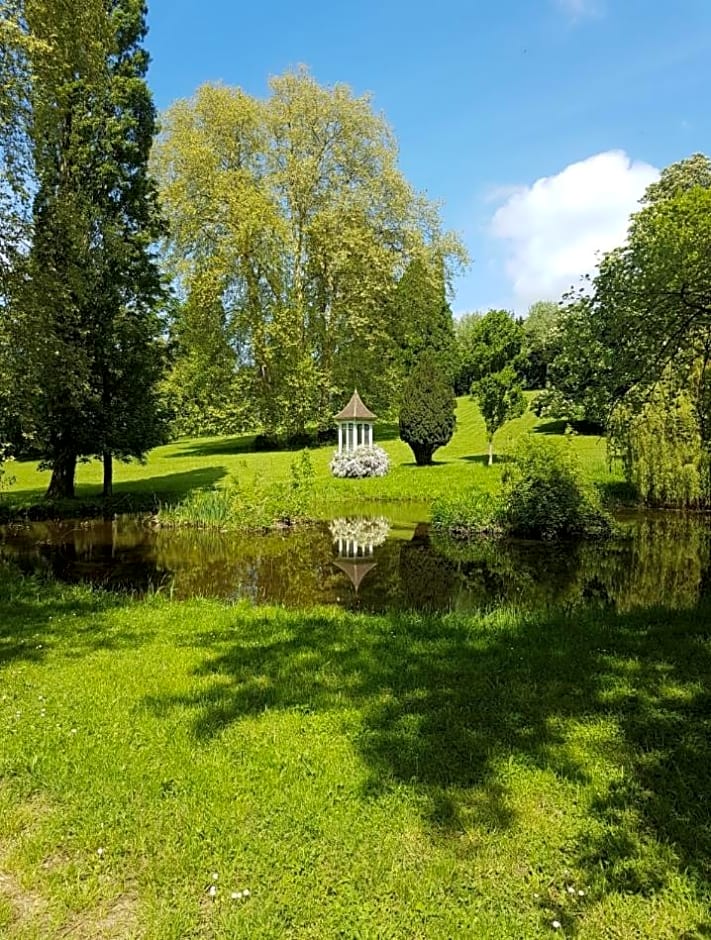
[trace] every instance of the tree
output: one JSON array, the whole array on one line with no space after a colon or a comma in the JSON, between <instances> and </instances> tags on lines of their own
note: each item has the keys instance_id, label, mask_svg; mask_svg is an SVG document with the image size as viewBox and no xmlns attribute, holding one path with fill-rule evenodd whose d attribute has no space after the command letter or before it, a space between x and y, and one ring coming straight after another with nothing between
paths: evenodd
<instances>
[{"instance_id":1,"label":"tree","mask_svg":"<svg viewBox=\"0 0 711 940\"><path fill-rule=\"evenodd\" d=\"M431 464L435 450L445 445L451 440L456 424L455 412L456 402L451 385L443 373L435 355L426 350L415 365L405 386L399 419L400 438L411 448L418 466Z\"/></svg>"},{"instance_id":2,"label":"tree","mask_svg":"<svg viewBox=\"0 0 711 940\"><path fill-rule=\"evenodd\" d=\"M711 319L711 275L706 262L711 246L709 207L711 203L711 159L698 153L663 170L659 181L647 188L640 211L632 215L626 243L604 256L597 273L562 311L560 348L548 370L549 391L538 400L537 408L572 417L584 417L606 426L616 406L633 404L639 410L669 365L681 375L690 376L698 364L708 362ZM697 401L707 401L708 395L701 391ZM700 410L699 420L708 423ZM699 374L706 375L708 370L702 367Z\"/></svg>"},{"instance_id":3,"label":"tree","mask_svg":"<svg viewBox=\"0 0 711 940\"><path fill-rule=\"evenodd\" d=\"M408 265L394 290L392 298L388 306L388 315L391 319L393 337L397 340L401 350L400 361L405 373L409 373L426 348L435 354L443 372L454 380L457 364L456 343L451 309L447 301L444 266L435 258L430 262L426 257L416 256Z\"/></svg>"},{"instance_id":4,"label":"tree","mask_svg":"<svg viewBox=\"0 0 711 940\"><path fill-rule=\"evenodd\" d=\"M391 130L366 97L355 97L347 86L321 87L304 69L271 79L271 95L265 102L224 86L202 86L191 100L176 102L167 112L154 158L172 234L167 245L171 276L185 299L194 281L211 284L225 314L224 331L234 349L234 369L246 377L259 421L269 433L300 434L307 423L327 424L347 392L357 385L372 407L381 412L398 396L404 373L401 357L403 327L386 314L396 286L412 261L420 258L433 273L441 264L444 282L465 252L456 238L441 233L436 208L412 190L397 166L397 148ZM441 316L441 304L431 315Z\"/></svg>"},{"instance_id":5,"label":"tree","mask_svg":"<svg viewBox=\"0 0 711 940\"><path fill-rule=\"evenodd\" d=\"M638 407L629 400L615 410L610 429L611 452L622 460L627 480L633 485L645 503L653 506L683 508L697 508L708 504L711 494L708 463L700 430L696 403L690 389L678 386L672 369L668 369L663 378Z\"/></svg>"},{"instance_id":6,"label":"tree","mask_svg":"<svg viewBox=\"0 0 711 940\"><path fill-rule=\"evenodd\" d=\"M490 467L493 463L493 441L495 433L508 421L521 416L526 411L526 402L515 371L512 366L508 365L499 371L486 374L472 384L472 395L478 403L486 427L488 446L488 461Z\"/></svg>"},{"instance_id":7,"label":"tree","mask_svg":"<svg viewBox=\"0 0 711 940\"><path fill-rule=\"evenodd\" d=\"M531 305L523 322L525 364L523 368L527 387L531 389L544 389L548 378L548 369L561 347L561 326L562 312L560 304L550 301L540 301Z\"/></svg>"},{"instance_id":8,"label":"tree","mask_svg":"<svg viewBox=\"0 0 711 940\"><path fill-rule=\"evenodd\" d=\"M524 338L523 330L521 324L515 320L511 312L504 310L490 310L472 323L466 348L462 350L462 367L471 377L471 382L475 382L489 374L499 372L509 365L517 371L523 366L523 358L521 354Z\"/></svg>"},{"instance_id":9,"label":"tree","mask_svg":"<svg viewBox=\"0 0 711 940\"><path fill-rule=\"evenodd\" d=\"M455 377L455 394L460 395L469 394L474 378L473 366L474 356L473 349L477 339L477 325L484 315L480 312L473 312L462 315L455 323L455 336L457 356L457 373Z\"/></svg>"},{"instance_id":10,"label":"tree","mask_svg":"<svg viewBox=\"0 0 711 940\"><path fill-rule=\"evenodd\" d=\"M148 58L141 44L145 34L145 5L137 0L90 0L76 9L44 0L27 0L25 14L28 33L38 41L37 51L30 53L32 77L28 106L34 194L31 250L15 267L4 332L9 339L10 367L17 389L19 424L52 471L48 496L73 496L76 463L80 457L101 456L104 462L104 493L111 495L113 457L141 456L161 438L162 419L157 388L162 373L162 328L155 309L164 292L152 247L162 230L154 187L146 167L155 125L155 112L145 80Z\"/></svg>"}]
</instances>

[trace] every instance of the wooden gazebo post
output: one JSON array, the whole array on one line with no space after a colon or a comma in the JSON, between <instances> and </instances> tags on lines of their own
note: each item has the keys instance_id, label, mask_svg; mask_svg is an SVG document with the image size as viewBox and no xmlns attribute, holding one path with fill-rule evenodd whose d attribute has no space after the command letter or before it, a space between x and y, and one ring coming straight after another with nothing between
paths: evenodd
<instances>
[{"instance_id":1,"label":"wooden gazebo post","mask_svg":"<svg viewBox=\"0 0 711 940\"><path fill-rule=\"evenodd\" d=\"M373 434L373 423L376 417L363 403L356 389L350 400L343 410L334 416L338 426L338 453L351 452L359 446L372 446L374 441Z\"/></svg>"}]
</instances>

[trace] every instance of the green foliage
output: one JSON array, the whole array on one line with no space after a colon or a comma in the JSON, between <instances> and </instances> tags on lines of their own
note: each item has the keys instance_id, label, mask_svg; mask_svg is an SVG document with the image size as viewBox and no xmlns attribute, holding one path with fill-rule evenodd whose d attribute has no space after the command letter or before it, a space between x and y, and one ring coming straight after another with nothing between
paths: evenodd
<instances>
[{"instance_id":1,"label":"green foliage","mask_svg":"<svg viewBox=\"0 0 711 940\"><path fill-rule=\"evenodd\" d=\"M498 372L490 373L475 381L472 386L472 395L478 403L486 428L489 445L489 464L493 463L493 439L496 432L507 422L523 415L526 409L526 402L515 371L511 366L506 366Z\"/></svg>"},{"instance_id":2,"label":"green foliage","mask_svg":"<svg viewBox=\"0 0 711 940\"><path fill-rule=\"evenodd\" d=\"M418 466L431 464L433 454L437 448L444 446L451 440L456 424L455 412L456 402L450 383L440 369L437 359L434 354L426 351L416 364L405 387L399 419L400 438L411 447Z\"/></svg>"},{"instance_id":3,"label":"green foliage","mask_svg":"<svg viewBox=\"0 0 711 940\"><path fill-rule=\"evenodd\" d=\"M404 374L408 375L424 351L429 350L436 355L440 370L453 381L457 368L457 351L452 313L446 298L445 269L439 258L431 260L418 256L410 262L396 286L386 308L386 315L390 324L389 329L400 348L399 358Z\"/></svg>"},{"instance_id":4,"label":"green foliage","mask_svg":"<svg viewBox=\"0 0 711 940\"><path fill-rule=\"evenodd\" d=\"M463 395L470 390L471 384L492 373L500 372L508 366L519 372L525 362L522 353L524 334L521 324L515 320L511 312L504 310L490 310L484 315L472 314L461 323L458 330L460 367L457 385Z\"/></svg>"},{"instance_id":5,"label":"green foliage","mask_svg":"<svg viewBox=\"0 0 711 940\"><path fill-rule=\"evenodd\" d=\"M641 499L651 507L696 508L711 505L711 487L708 452L701 435L698 410L689 390L674 385L669 369L666 378L655 387L645 402L635 406L629 399L616 409L610 430L610 447L612 455L622 460L627 480L634 486Z\"/></svg>"},{"instance_id":6,"label":"green foliage","mask_svg":"<svg viewBox=\"0 0 711 940\"><path fill-rule=\"evenodd\" d=\"M194 356L215 342L222 365L244 374L257 423L268 433L290 436L304 432L307 425L325 425L342 404L343 395L356 386L380 415L398 399L403 378L402 349L424 341L430 318L447 325L441 285L466 254L457 238L441 233L437 208L412 190L397 166L397 148L391 130L366 97L355 97L347 86L322 87L304 69L273 78L266 102L229 87L204 85L190 101L178 101L165 115L162 135L155 150L155 165L172 234L168 245L172 276L188 299L199 283L207 318L196 317L177 334L178 359ZM416 258L428 268L432 299L411 314L426 320L413 330L386 312L399 280Z\"/></svg>"},{"instance_id":7,"label":"green foliage","mask_svg":"<svg viewBox=\"0 0 711 940\"><path fill-rule=\"evenodd\" d=\"M547 384L549 366L559 352L561 344L561 331L562 309L560 304L549 301L540 301L531 305L523 322L524 344L524 355L525 359L522 369L525 379L526 387L530 389L543 389Z\"/></svg>"},{"instance_id":8,"label":"green foliage","mask_svg":"<svg viewBox=\"0 0 711 940\"><path fill-rule=\"evenodd\" d=\"M584 478L578 461L569 445L561 447L554 442L529 437L521 441L513 452L502 477L500 520L505 529L511 534L528 538L557 539L561 538L602 536L611 533L611 519L602 509L598 493Z\"/></svg>"},{"instance_id":9,"label":"green foliage","mask_svg":"<svg viewBox=\"0 0 711 940\"><path fill-rule=\"evenodd\" d=\"M592 312L590 298L581 297L560 308L555 353L548 364L546 389L535 399L534 410L539 415L585 423L602 428L606 426L612 405L612 374L615 351L599 332Z\"/></svg>"}]
</instances>

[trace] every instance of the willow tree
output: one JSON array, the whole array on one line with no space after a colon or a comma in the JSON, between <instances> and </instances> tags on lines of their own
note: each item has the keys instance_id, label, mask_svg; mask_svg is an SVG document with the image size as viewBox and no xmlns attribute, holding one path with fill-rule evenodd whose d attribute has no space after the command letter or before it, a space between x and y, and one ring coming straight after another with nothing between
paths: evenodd
<instances>
[{"instance_id":1,"label":"willow tree","mask_svg":"<svg viewBox=\"0 0 711 940\"><path fill-rule=\"evenodd\" d=\"M31 160L32 213L29 251L15 265L4 322L23 433L53 472L48 496L73 496L77 459L95 456L104 458L104 495L111 495L113 457L140 456L160 439L161 417L157 389L162 369L161 326L154 309L163 292L152 245L162 232L155 191L146 167L155 126L155 112L145 80L148 58L143 46L146 9L142 0L89 0L77 6L44 0L25 0L22 25L34 42L28 53L31 78L28 91L26 124Z\"/></svg>"},{"instance_id":2,"label":"willow tree","mask_svg":"<svg viewBox=\"0 0 711 940\"><path fill-rule=\"evenodd\" d=\"M172 235L168 247L172 275L186 298L209 283L225 314L224 334L234 350L234 368L247 374L259 421L270 431L300 432L308 422L325 422L340 398L356 383L375 409L387 404L403 373L385 307L397 282L413 257L442 258L448 269L465 255L456 238L441 235L436 209L413 191L398 168L396 142L384 119L373 112L369 97L356 97L344 84L324 89L304 69L272 79L270 97L259 101L238 89L209 85L200 88L192 99L175 102L163 118L163 133L155 150L155 164Z\"/></svg>"}]
</instances>

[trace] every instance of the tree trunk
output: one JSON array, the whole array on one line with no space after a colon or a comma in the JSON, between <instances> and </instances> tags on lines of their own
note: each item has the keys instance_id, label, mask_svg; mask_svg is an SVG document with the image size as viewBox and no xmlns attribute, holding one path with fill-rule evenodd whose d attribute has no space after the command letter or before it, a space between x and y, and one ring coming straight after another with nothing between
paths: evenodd
<instances>
[{"instance_id":1,"label":"tree trunk","mask_svg":"<svg viewBox=\"0 0 711 940\"><path fill-rule=\"evenodd\" d=\"M73 452L64 452L60 453L53 462L52 475L46 495L46 499L56 499L75 498L75 475L77 460L77 455Z\"/></svg>"},{"instance_id":2,"label":"tree trunk","mask_svg":"<svg viewBox=\"0 0 711 940\"><path fill-rule=\"evenodd\" d=\"M489 438L488 461L488 466L492 466L494 461L493 456L493 438Z\"/></svg>"},{"instance_id":3,"label":"tree trunk","mask_svg":"<svg viewBox=\"0 0 711 940\"><path fill-rule=\"evenodd\" d=\"M112 454L108 451L104 451L102 456L103 462L103 499L110 499L113 495L113 461Z\"/></svg>"}]
</instances>

